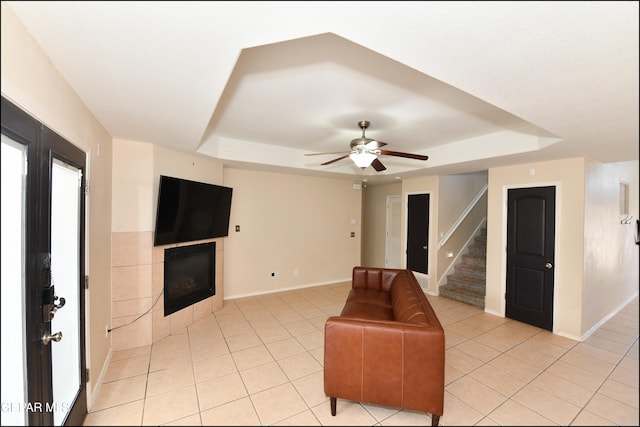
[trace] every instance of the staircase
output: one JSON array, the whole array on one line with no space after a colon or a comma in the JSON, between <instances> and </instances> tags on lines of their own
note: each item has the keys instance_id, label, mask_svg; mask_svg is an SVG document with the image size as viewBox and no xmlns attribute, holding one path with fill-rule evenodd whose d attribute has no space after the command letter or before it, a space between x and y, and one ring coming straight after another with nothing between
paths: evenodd
<instances>
[{"instance_id":1,"label":"staircase","mask_svg":"<svg viewBox=\"0 0 640 427\"><path fill-rule=\"evenodd\" d=\"M484 308L484 302L486 290L486 228L482 228L479 234L468 247L466 254L462 255L460 262L455 266L453 274L447 275L447 283L439 287L439 295L448 298L482 308Z\"/></svg>"}]
</instances>

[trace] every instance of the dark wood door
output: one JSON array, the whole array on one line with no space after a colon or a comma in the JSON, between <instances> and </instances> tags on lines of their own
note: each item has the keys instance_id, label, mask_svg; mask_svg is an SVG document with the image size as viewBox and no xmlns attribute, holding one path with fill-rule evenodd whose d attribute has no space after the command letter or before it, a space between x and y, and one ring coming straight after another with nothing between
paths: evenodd
<instances>
[{"instance_id":1,"label":"dark wood door","mask_svg":"<svg viewBox=\"0 0 640 427\"><path fill-rule=\"evenodd\" d=\"M413 194L408 196L407 213L407 244L406 261L407 269L424 274L428 274L428 252L429 230L429 216L430 194Z\"/></svg>"},{"instance_id":2,"label":"dark wood door","mask_svg":"<svg viewBox=\"0 0 640 427\"><path fill-rule=\"evenodd\" d=\"M507 243L506 317L549 330L553 329L554 263L555 229L555 186L514 189L508 190Z\"/></svg>"},{"instance_id":3,"label":"dark wood door","mask_svg":"<svg viewBox=\"0 0 640 427\"><path fill-rule=\"evenodd\" d=\"M86 154L69 142L2 97L2 137L5 142L24 147L26 159L24 194L24 251L23 282L3 283L3 286L23 286L24 304L17 311L23 314L24 330L23 337L25 360L25 373L22 377L23 387L26 391L24 423L28 425L81 425L87 412L86 391L85 297L84 283L85 267L85 202L84 191L86 163Z\"/></svg>"}]
</instances>

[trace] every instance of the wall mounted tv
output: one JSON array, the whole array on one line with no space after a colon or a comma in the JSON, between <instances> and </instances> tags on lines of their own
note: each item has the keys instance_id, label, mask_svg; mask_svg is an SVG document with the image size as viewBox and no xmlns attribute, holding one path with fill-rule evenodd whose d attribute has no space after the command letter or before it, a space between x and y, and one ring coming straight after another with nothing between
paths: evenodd
<instances>
[{"instance_id":1,"label":"wall mounted tv","mask_svg":"<svg viewBox=\"0 0 640 427\"><path fill-rule=\"evenodd\" d=\"M228 234L232 194L233 188L160 175L155 231L154 246L193 241L212 238L226 237Z\"/></svg>"}]
</instances>

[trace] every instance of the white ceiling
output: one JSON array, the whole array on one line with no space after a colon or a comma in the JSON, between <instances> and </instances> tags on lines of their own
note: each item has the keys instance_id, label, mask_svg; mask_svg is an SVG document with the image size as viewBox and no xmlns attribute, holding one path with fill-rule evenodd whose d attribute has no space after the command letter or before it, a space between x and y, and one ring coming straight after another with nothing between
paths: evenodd
<instances>
[{"instance_id":1,"label":"white ceiling","mask_svg":"<svg viewBox=\"0 0 640 427\"><path fill-rule=\"evenodd\" d=\"M147 2L15 2L7 2L85 104L114 138L150 142L183 151L213 156L228 165L334 176L345 174L374 183L415 175L471 172L502 165L572 157L588 157L604 163L638 159L639 28L638 2L621 1L555 2L319 2ZM389 143L384 149L429 155L428 162L381 155L386 171L360 170L347 158L325 166L319 164L342 155L304 156L308 153L348 151L350 140L360 137L359 120L372 122L365 136Z\"/></svg>"}]
</instances>

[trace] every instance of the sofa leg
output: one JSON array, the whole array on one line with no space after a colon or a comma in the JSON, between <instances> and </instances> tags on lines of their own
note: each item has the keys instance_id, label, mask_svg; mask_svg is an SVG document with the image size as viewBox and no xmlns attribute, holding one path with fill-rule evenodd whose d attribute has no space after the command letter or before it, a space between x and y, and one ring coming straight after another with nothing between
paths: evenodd
<instances>
[{"instance_id":1,"label":"sofa leg","mask_svg":"<svg viewBox=\"0 0 640 427\"><path fill-rule=\"evenodd\" d=\"M432 414L431 416L432 420L432 424L430 424L434 427L438 426L440 416L438 415Z\"/></svg>"},{"instance_id":2,"label":"sofa leg","mask_svg":"<svg viewBox=\"0 0 640 427\"><path fill-rule=\"evenodd\" d=\"M331 413L332 417L336 415L336 406L337 398L335 397L330 397Z\"/></svg>"}]
</instances>

